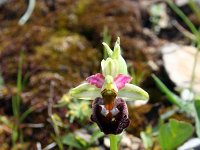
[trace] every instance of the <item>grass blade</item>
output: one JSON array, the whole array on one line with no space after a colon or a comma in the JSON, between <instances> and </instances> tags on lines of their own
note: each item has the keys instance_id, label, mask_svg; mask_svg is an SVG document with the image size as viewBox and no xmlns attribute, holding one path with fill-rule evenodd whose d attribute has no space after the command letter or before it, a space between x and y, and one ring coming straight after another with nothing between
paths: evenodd
<instances>
[{"instance_id":1,"label":"grass blade","mask_svg":"<svg viewBox=\"0 0 200 150\"><path fill-rule=\"evenodd\" d=\"M152 77L161 91L166 94L167 97L170 102L177 105L179 107L181 107L181 104L180 104L182 100L167 88L164 84L158 77L153 74Z\"/></svg>"}]
</instances>

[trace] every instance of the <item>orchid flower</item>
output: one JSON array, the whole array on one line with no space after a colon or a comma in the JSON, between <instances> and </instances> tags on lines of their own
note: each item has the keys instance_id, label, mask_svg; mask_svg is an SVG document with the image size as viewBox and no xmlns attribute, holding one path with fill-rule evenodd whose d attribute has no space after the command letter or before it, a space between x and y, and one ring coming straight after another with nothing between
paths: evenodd
<instances>
[{"instance_id":1,"label":"orchid flower","mask_svg":"<svg viewBox=\"0 0 200 150\"><path fill-rule=\"evenodd\" d=\"M105 60L101 60L101 69L102 73L98 73L94 75L88 77L85 82L74 88L69 91L70 96L78 99L89 100L94 100L92 106L93 111L91 116L91 120L97 123L103 133L108 134L118 134L122 132L128 126L130 121L128 118L128 111L127 106L124 100L131 101L135 101L142 100L147 102L149 98L148 93L141 88L135 85L129 83L131 79L127 72L127 66L125 61L121 55L120 45L119 38L115 44L114 49L115 50L111 50L109 46L105 43L102 43L105 47L109 57Z\"/></svg>"}]
</instances>

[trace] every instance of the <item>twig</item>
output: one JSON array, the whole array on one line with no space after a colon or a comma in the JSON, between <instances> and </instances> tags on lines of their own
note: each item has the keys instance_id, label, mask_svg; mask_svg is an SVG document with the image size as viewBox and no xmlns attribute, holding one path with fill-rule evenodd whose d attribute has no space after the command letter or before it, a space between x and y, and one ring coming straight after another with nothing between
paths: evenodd
<instances>
[{"instance_id":1,"label":"twig","mask_svg":"<svg viewBox=\"0 0 200 150\"><path fill-rule=\"evenodd\" d=\"M20 19L18 23L19 25L23 25L27 22L31 15L35 7L35 0L29 0L28 8L27 9L25 13Z\"/></svg>"},{"instance_id":2,"label":"twig","mask_svg":"<svg viewBox=\"0 0 200 150\"><path fill-rule=\"evenodd\" d=\"M197 41L195 40L197 40L195 35L190 32L187 30L182 26L175 20L171 22L173 23L172 24L176 27L176 29L180 31L178 32L184 33L182 34L191 40Z\"/></svg>"},{"instance_id":3,"label":"twig","mask_svg":"<svg viewBox=\"0 0 200 150\"><path fill-rule=\"evenodd\" d=\"M53 148L57 145L55 142L52 143L46 146L43 150L49 150Z\"/></svg>"},{"instance_id":4,"label":"twig","mask_svg":"<svg viewBox=\"0 0 200 150\"><path fill-rule=\"evenodd\" d=\"M50 84L50 90L48 102L48 114L50 118L52 116L52 112L53 100L53 93L54 91L53 87L54 83L53 80Z\"/></svg>"},{"instance_id":5,"label":"twig","mask_svg":"<svg viewBox=\"0 0 200 150\"><path fill-rule=\"evenodd\" d=\"M23 124L22 123L23 127L36 128L43 128L44 127L44 123L32 124L34 123L26 123L28 124Z\"/></svg>"}]
</instances>

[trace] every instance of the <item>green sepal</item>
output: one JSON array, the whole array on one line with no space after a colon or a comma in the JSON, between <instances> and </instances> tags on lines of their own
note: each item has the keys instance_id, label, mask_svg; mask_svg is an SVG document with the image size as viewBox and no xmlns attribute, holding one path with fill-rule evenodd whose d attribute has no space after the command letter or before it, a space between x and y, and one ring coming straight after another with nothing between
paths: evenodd
<instances>
[{"instance_id":1,"label":"green sepal","mask_svg":"<svg viewBox=\"0 0 200 150\"><path fill-rule=\"evenodd\" d=\"M127 101L132 101L141 100L148 101L149 97L148 93L141 88L135 85L131 84L129 84L127 83L120 91L119 89L118 96L119 97L120 97Z\"/></svg>"},{"instance_id":2,"label":"green sepal","mask_svg":"<svg viewBox=\"0 0 200 150\"><path fill-rule=\"evenodd\" d=\"M102 74L105 76L109 75L113 77L114 77L118 74L119 70L118 61L114 59L110 58L105 59L107 60L102 60L101 62Z\"/></svg>"},{"instance_id":3,"label":"green sepal","mask_svg":"<svg viewBox=\"0 0 200 150\"><path fill-rule=\"evenodd\" d=\"M85 83L81 84L78 86L70 90L69 93L70 97L72 97L78 99L89 100L93 100L98 97L101 97L101 93L100 89L95 86L88 83Z\"/></svg>"},{"instance_id":4,"label":"green sepal","mask_svg":"<svg viewBox=\"0 0 200 150\"><path fill-rule=\"evenodd\" d=\"M119 36L116 42L114 47L114 51L112 51L110 47L105 43L103 43L104 46L109 57L110 58L117 61L117 64L116 64L118 67L118 74L128 74L127 71L127 65L125 61L121 55L120 41Z\"/></svg>"}]
</instances>

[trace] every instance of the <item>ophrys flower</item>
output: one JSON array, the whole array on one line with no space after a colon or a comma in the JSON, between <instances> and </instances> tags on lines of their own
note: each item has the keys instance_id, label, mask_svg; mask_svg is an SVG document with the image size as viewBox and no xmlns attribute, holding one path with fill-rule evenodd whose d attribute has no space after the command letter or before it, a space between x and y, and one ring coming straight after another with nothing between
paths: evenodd
<instances>
[{"instance_id":1,"label":"ophrys flower","mask_svg":"<svg viewBox=\"0 0 200 150\"><path fill-rule=\"evenodd\" d=\"M149 97L148 93L141 88L135 85L128 83L131 81L131 77L127 73L127 66L125 61L121 55L120 44L118 39L116 43L113 52L110 48L106 43L103 43L107 51L109 57L105 60L101 60L101 68L102 74L98 73L94 75L88 77L85 82L78 86L70 90L70 95L75 98L79 99L90 100L94 100L92 105L93 111L91 118L93 121L97 123L101 130L106 134L118 134L122 132L129 124L128 113L127 106L124 100L132 101L141 100L147 101Z\"/></svg>"}]
</instances>

